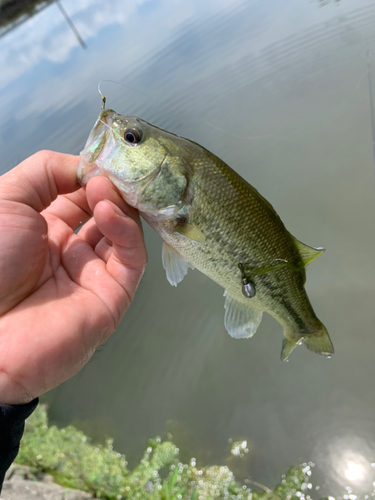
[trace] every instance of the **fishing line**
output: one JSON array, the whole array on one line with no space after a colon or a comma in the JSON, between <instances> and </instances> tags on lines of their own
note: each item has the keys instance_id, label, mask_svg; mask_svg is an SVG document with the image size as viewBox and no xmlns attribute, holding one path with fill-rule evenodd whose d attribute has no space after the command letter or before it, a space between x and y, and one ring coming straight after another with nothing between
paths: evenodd
<instances>
[{"instance_id":1,"label":"fishing line","mask_svg":"<svg viewBox=\"0 0 375 500\"><path fill-rule=\"evenodd\" d=\"M120 135L118 131L117 131L112 127L101 119L98 120L98 121L110 129L115 136L120 139L123 139L121 135ZM105 100L105 97L104 98Z\"/></svg>"},{"instance_id":2,"label":"fishing line","mask_svg":"<svg viewBox=\"0 0 375 500\"><path fill-rule=\"evenodd\" d=\"M238 140L255 140L266 137L268 136L255 136L257 137L242 136L238 134L234 134L227 130L222 129L218 126L203 120L190 111L186 112L186 109L183 113L185 117L188 113L192 119L197 122L212 128L214 130L221 132L227 136L231 136ZM102 83L110 83L124 87L137 93L138 94L151 100L155 103L163 104L160 100L153 97L126 84L121 83L116 81L106 79L102 80L98 83L98 91L100 96L102 100L102 105L101 109L105 109L105 106L107 98L106 97L101 90Z\"/></svg>"},{"instance_id":3,"label":"fishing line","mask_svg":"<svg viewBox=\"0 0 375 500\"><path fill-rule=\"evenodd\" d=\"M102 98L103 106L105 106L106 98L106 96L102 93L101 88L102 83L111 83L124 87L152 100L154 100L154 98L136 89L131 87L128 85L118 82L110 80L101 80L98 84L98 91L101 98ZM104 107L101 108L104 109Z\"/></svg>"}]
</instances>

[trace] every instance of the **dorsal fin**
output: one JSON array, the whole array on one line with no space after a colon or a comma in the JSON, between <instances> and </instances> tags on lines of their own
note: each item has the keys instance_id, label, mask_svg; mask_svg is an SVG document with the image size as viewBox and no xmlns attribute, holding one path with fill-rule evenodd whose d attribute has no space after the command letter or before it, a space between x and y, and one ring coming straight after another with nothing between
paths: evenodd
<instances>
[{"instance_id":1,"label":"dorsal fin","mask_svg":"<svg viewBox=\"0 0 375 500\"><path fill-rule=\"evenodd\" d=\"M302 260L304 266L307 266L313 260L320 255L325 252L325 249L321 247L316 248L306 245L300 241L293 237L294 241L296 245Z\"/></svg>"}]
</instances>

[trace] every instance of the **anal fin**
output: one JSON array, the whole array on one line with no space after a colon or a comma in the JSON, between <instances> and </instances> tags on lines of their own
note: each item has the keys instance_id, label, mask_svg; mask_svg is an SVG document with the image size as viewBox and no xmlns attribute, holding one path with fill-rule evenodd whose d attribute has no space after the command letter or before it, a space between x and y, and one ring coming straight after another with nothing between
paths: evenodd
<instances>
[{"instance_id":1,"label":"anal fin","mask_svg":"<svg viewBox=\"0 0 375 500\"><path fill-rule=\"evenodd\" d=\"M248 338L254 335L261 321L263 313L252 306L249 299L249 303L241 302L236 299L226 290L224 293L225 301L224 307L225 311L224 323L229 335L235 338Z\"/></svg>"}]
</instances>

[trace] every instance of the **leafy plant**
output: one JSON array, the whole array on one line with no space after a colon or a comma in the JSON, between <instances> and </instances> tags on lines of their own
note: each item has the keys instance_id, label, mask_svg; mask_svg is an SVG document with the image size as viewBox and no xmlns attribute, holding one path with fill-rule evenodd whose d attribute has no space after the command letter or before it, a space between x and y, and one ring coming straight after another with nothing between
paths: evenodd
<instances>
[{"instance_id":1,"label":"leafy plant","mask_svg":"<svg viewBox=\"0 0 375 500\"><path fill-rule=\"evenodd\" d=\"M51 474L56 482L67 487L88 491L95 497L110 500L126 499L131 500L309 500L304 494L311 472L308 465L291 468L274 491L250 480L246 482L263 490L260 494L247 486L241 486L235 479L234 475L227 466L211 466L198 469L193 458L189 464L184 464L178 461L178 448L171 442L156 438L149 440L147 448L140 462L131 472L124 456L113 450L112 441L108 440L104 445L96 445L82 432L71 426L61 429L48 425L46 408L41 404L27 421L17 461L20 464L29 466L31 472L35 474L46 473Z\"/></svg>"}]
</instances>

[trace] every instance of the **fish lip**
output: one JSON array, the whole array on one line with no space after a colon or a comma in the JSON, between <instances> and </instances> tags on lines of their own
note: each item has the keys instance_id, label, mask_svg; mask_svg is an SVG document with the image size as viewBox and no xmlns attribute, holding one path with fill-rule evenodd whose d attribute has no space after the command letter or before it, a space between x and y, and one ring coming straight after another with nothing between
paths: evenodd
<instances>
[{"instance_id":1,"label":"fish lip","mask_svg":"<svg viewBox=\"0 0 375 500\"><path fill-rule=\"evenodd\" d=\"M90 178L100 173L100 161L101 157L114 147L114 140L112 132L112 124L117 114L112 110L102 110L99 115L89 135L84 148L80 154L80 161L77 170L77 180L79 184L85 187ZM93 153L93 146L96 142L98 145L104 140L104 145L99 154L95 157L95 149Z\"/></svg>"},{"instance_id":2,"label":"fish lip","mask_svg":"<svg viewBox=\"0 0 375 500\"><path fill-rule=\"evenodd\" d=\"M99 115L90 133L85 145L83 152L89 148L96 140L106 132L112 132L112 124L117 114L112 110L102 110Z\"/></svg>"},{"instance_id":3,"label":"fish lip","mask_svg":"<svg viewBox=\"0 0 375 500\"><path fill-rule=\"evenodd\" d=\"M116 112L112 110L101 110L95 123L91 130L89 135L85 144L84 151L102 134L104 130L112 128L112 124L116 116Z\"/></svg>"}]
</instances>

